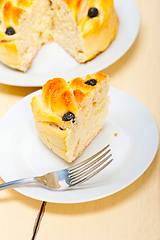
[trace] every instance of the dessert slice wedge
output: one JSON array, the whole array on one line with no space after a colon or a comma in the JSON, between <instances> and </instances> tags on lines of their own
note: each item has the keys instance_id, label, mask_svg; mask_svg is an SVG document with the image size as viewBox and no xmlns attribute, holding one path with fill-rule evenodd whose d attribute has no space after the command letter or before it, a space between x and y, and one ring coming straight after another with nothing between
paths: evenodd
<instances>
[{"instance_id":1,"label":"dessert slice wedge","mask_svg":"<svg viewBox=\"0 0 160 240\"><path fill-rule=\"evenodd\" d=\"M103 127L103 123L107 116L108 112L109 99L108 92L109 88L108 81L108 75L101 73L94 74L88 75L84 78L77 77L68 83L63 78L54 78L50 80L43 86L42 93L38 96L32 98L31 104L37 131L41 139L46 146L55 153L65 160L70 163L82 154L85 149Z\"/></svg>"}]
</instances>

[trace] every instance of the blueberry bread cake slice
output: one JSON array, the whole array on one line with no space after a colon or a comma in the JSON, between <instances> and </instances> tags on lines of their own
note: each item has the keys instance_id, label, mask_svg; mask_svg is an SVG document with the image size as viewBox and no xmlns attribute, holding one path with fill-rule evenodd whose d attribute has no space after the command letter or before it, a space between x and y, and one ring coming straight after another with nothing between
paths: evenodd
<instances>
[{"instance_id":1,"label":"blueberry bread cake slice","mask_svg":"<svg viewBox=\"0 0 160 240\"><path fill-rule=\"evenodd\" d=\"M108 112L109 98L108 94L109 86L107 82L108 80L108 75L101 73L95 73L97 74L88 75L84 78L77 77L77 78L71 80L69 84L63 78L54 78L50 80L43 86L42 93L38 96L32 98L31 104L37 131L41 139L48 148L61 157L70 163L82 154L85 149L102 128L104 120L106 119Z\"/></svg>"}]
</instances>

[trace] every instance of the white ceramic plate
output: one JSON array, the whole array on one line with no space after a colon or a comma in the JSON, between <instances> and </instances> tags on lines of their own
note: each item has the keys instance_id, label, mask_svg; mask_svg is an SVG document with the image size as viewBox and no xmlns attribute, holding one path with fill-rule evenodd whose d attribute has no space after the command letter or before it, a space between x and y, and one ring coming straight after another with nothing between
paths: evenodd
<instances>
[{"instance_id":1,"label":"white ceramic plate","mask_svg":"<svg viewBox=\"0 0 160 240\"><path fill-rule=\"evenodd\" d=\"M119 18L119 26L117 36L115 40L111 44L107 50L99 55L91 61L85 64L80 64L73 58L55 42L50 43L43 46L42 47L34 60L32 66L27 73L23 73L15 70L13 70L0 63L0 83L2 83L17 86L42 86L45 82L51 78L56 77L62 77L68 80L78 76L82 77L88 74L98 72L112 64L125 54L127 50L131 47L138 33L140 21L138 10L133 0L115 0L115 7L117 11Z\"/></svg>"},{"instance_id":2,"label":"white ceramic plate","mask_svg":"<svg viewBox=\"0 0 160 240\"><path fill-rule=\"evenodd\" d=\"M28 185L15 188L18 192L32 198L49 202L64 203L74 203L90 201L108 196L128 186L143 174L152 162L157 151L159 140L158 128L152 115L146 107L141 102L130 95L120 90L111 87L109 94L111 101L109 111L109 115L105 122L102 130L87 148L79 159L76 160L77 163L94 154L109 143L111 145L114 161L105 169L93 178L74 189L67 191L50 191L40 186ZM39 94L40 90L29 95L20 101L9 110L0 121L0 175L4 181L8 181L17 179L39 175L52 171L68 167L70 165L50 151L40 140L35 129L34 122L31 110L30 103L32 97ZM117 132L117 136L113 135Z\"/></svg>"}]
</instances>

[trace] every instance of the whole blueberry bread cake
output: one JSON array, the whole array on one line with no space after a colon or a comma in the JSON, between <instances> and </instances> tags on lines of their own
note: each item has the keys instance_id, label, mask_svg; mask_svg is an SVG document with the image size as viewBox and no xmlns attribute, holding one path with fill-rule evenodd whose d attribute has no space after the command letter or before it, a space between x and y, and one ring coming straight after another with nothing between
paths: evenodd
<instances>
[{"instance_id":1,"label":"whole blueberry bread cake","mask_svg":"<svg viewBox=\"0 0 160 240\"><path fill-rule=\"evenodd\" d=\"M114 8L113 0L36 0L0 0L0 61L12 68L23 71L27 71L41 46L42 45L53 40L57 42L70 54L79 62L82 63L94 58L97 54L105 50L114 39L116 36L118 25L118 19L117 14Z\"/></svg>"},{"instance_id":2,"label":"whole blueberry bread cake","mask_svg":"<svg viewBox=\"0 0 160 240\"><path fill-rule=\"evenodd\" d=\"M103 123L107 116L108 112L109 99L108 92L109 88L107 75L102 73L96 73L98 74L87 75L84 79L79 77L71 80L69 84L63 78L54 78L50 80L43 86L42 93L38 96L32 98L31 104L36 127L38 133L41 139L48 148L65 160L70 163L80 156L88 145L103 127Z\"/></svg>"}]
</instances>

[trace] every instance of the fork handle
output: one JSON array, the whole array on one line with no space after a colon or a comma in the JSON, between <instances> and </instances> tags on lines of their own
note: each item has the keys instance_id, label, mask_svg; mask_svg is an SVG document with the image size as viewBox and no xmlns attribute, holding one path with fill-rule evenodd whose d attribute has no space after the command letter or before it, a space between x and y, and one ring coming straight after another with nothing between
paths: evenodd
<instances>
[{"instance_id":1,"label":"fork handle","mask_svg":"<svg viewBox=\"0 0 160 240\"><path fill-rule=\"evenodd\" d=\"M11 187L16 187L16 186L28 183L31 183L38 182L34 179L36 178L24 178L26 179L21 179L13 181L8 182L1 184L0 185L0 190L1 190Z\"/></svg>"}]
</instances>

